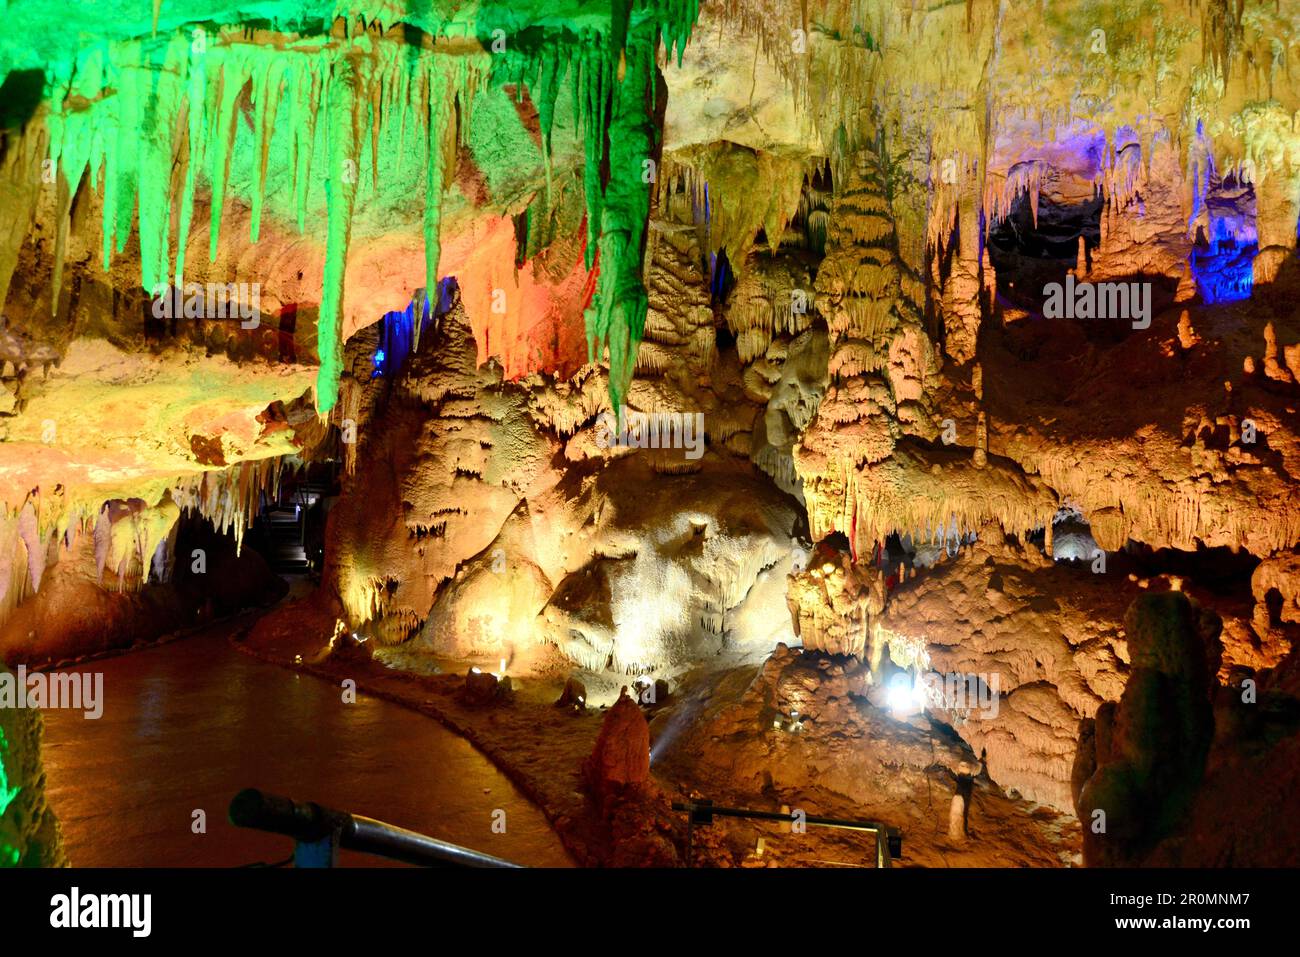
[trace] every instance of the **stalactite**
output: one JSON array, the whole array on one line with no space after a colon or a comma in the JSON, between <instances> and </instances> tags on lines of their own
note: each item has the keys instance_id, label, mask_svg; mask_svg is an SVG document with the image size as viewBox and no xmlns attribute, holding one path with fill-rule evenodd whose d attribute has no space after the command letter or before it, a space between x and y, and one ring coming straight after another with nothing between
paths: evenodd
<instances>
[{"instance_id":1,"label":"stalactite","mask_svg":"<svg viewBox=\"0 0 1300 957\"><path fill-rule=\"evenodd\" d=\"M683 151L664 161L660 203L672 212L682 205L704 235L703 249L712 256L724 251L737 276L743 278L758 231L762 229L768 250L775 256L787 227L797 217L803 216L808 232L822 231L815 241L824 244L825 211L812 209L804 187L810 171L802 161L725 143Z\"/></svg>"},{"instance_id":2,"label":"stalactite","mask_svg":"<svg viewBox=\"0 0 1300 957\"><path fill-rule=\"evenodd\" d=\"M326 262L319 328L318 408L326 413L336 401L348 236L357 183L368 166L373 188L378 188L377 156L386 131L395 131L400 155L409 132L421 138L425 163L425 289L436 288L440 255L441 200L477 85L530 83L541 115L549 187L549 146L557 95L567 72L586 149L584 172L589 239L587 268L601 258L602 272L589 325L592 351L610 353L612 390L625 391L645 319L640 263L653 176L645 176L645 162L657 156L655 57L660 40L679 58L699 11L695 0L664 0L646 5L617 0L607 28L585 27L580 37L548 29L541 44L521 40L488 64L487 56L441 50L437 33L445 24L416 17L432 37L420 48L378 40L369 28L268 44L244 33L177 32L171 38L116 42L55 66L50 85L50 151L73 196L88 170L93 184L103 169L103 257L105 269L124 247L138 209L142 286L151 291L170 276L176 286L184 285L185 251L199 178L211 185L209 259L217 258L238 138L250 135L251 175L248 180L251 240L262 234L268 169L287 160L290 205L303 232L316 200L313 177L326 183ZM241 133L240 109L250 105L249 133ZM170 235L172 206L179 206L177 235ZM601 182L606 159L618 173ZM329 166L322 177L313 170L323 162ZM273 135L282 123L288 135Z\"/></svg>"},{"instance_id":3,"label":"stalactite","mask_svg":"<svg viewBox=\"0 0 1300 957\"><path fill-rule=\"evenodd\" d=\"M356 186L363 170L362 142L370 133L372 168L376 138L393 124L426 134L428 202L426 229L428 272L436 275L440 200L448 157L454 155L451 103L464 90L484 81L480 58L450 56L428 48L411 55L404 47L359 35L347 43L319 38L298 41L286 49L227 35L194 39L180 32L162 45L137 40L89 51L80 62L62 65L54 78L49 114L50 154L74 195L88 171L93 185L103 169L103 244L105 269L123 248L138 210L142 286L151 292L170 276L174 285L184 286L185 254L199 178L205 178L211 187L209 259L217 259L232 160L241 129L237 111L246 88L252 108L251 240L261 235L267 177L272 160L286 161L291 177L288 202L303 232L314 202L312 169L325 163L326 263L319 329L321 366L317 403L323 412L334 405L340 352L342 286ZM277 156L276 126L283 119L288 157ZM177 236L170 236L171 208L179 200ZM387 110L373 110L377 97L389 104Z\"/></svg>"},{"instance_id":4,"label":"stalactite","mask_svg":"<svg viewBox=\"0 0 1300 957\"><path fill-rule=\"evenodd\" d=\"M1030 197L1033 225L1037 227L1038 202L1044 174L1047 170L1047 164L1039 159L1016 164L1002 176L990 175L985 182L982 208L986 217L986 229L991 229L1010 215L1016 202L1023 195Z\"/></svg>"},{"instance_id":5,"label":"stalactite","mask_svg":"<svg viewBox=\"0 0 1300 957\"><path fill-rule=\"evenodd\" d=\"M254 83L251 95L254 111L254 144L257 160L250 214L250 240L255 243L259 240L271 143L284 81L285 67L283 60L275 59L265 64L253 73ZM378 129L377 117L373 128Z\"/></svg>"},{"instance_id":6,"label":"stalactite","mask_svg":"<svg viewBox=\"0 0 1300 957\"><path fill-rule=\"evenodd\" d=\"M318 341L320 345L320 365L317 378L317 406L323 413L332 408L337 396L342 366L342 341L341 318L344 295L344 278L356 192L356 176L349 171L349 163L355 165L359 141L358 128L359 80L352 64L344 60L331 78L326 95L328 177L326 181L327 209L326 255L321 303L318 321ZM432 170L438 163L431 141L429 166ZM426 229L426 256L428 248L428 233ZM436 246L433 269L436 273Z\"/></svg>"},{"instance_id":7,"label":"stalactite","mask_svg":"<svg viewBox=\"0 0 1300 957\"><path fill-rule=\"evenodd\" d=\"M174 544L176 526L182 512L169 495L164 495L161 501L152 507L138 499L105 503L95 527L97 571L103 584L106 571L115 578L119 590L141 587L148 582L156 566L169 567L171 563L167 550L168 543Z\"/></svg>"},{"instance_id":8,"label":"stalactite","mask_svg":"<svg viewBox=\"0 0 1300 957\"><path fill-rule=\"evenodd\" d=\"M423 223L425 254L425 290L439 289L438 267L441 254L440 234L442 199L446 178L444 168L448 151L448 132L454 128L451 122L447 79L440 70L430 70L425 77L428 114L425 120L427 128L426 152L425 209ZM413 349L418 350L422 323L413 323Z\"/></svg>"},{"instance_id":9,"label":"stalactite","mask_svg":"<svg viewBox=\"0 0 1300 957\"><path fill-rule=\"evenodd\" d=\"M608 142L610 175L601 199L599 250L601 268L593 307L586 314L590 358L595 360L608 350L610 370L610 395L613 408L620 409L634 372L636 350L644 331L648 301L642 274L645 236L649 212L651 179L646 176L657 150L658 133L653 124L653 100L655 95L657 26L644 23L628 34L625 46L626 72L611 96Z\"/></svg>"}]
</instances>

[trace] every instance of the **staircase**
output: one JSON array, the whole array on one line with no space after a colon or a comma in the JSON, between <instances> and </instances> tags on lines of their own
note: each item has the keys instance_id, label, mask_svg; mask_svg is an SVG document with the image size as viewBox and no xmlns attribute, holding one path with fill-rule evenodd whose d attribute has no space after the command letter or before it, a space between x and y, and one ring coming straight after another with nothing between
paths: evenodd
<instances>
[{"instance_id":1,"label":"staircase","mask_svg":"<svg viewBox=\"0 0 1300 957\"><path fill-rule=\"evenodd\" d=\"M281 504L264 508L262 516L269 542L270 563L274 571L280 574L305 574L309 568L304 542L305 523L303 510L298 504Z\"/></svg>"},{"instance_id":2,"label":"staircase","mask_svg":"<svg viewBox=\"0 0 1300 957\"><path fill-rule=\"evenodd\" d=\"M308 510L328 491L322 483L303 483L298 486L287 500L264 506L260 517L265 530L271 567L277 573L283 575L304 575L311 569L305 546L306 517Z\"/></svg>"}]
</instances>

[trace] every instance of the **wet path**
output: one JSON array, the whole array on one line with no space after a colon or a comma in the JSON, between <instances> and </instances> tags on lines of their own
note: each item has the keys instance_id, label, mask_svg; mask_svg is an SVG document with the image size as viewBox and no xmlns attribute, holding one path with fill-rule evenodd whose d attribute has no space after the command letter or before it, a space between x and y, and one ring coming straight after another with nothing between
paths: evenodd
<instances>
[{"instance_id":1,"label":"wet path","mask_svg":"<svg viewBox=\"0 0 1300 957\"><path fill-rule=\"evenodd\" d=\"M343 704L340 688L254 659L235 650L225 641L226 626L183 640L72 669L103 672L103 717L87 721L80 712L46 711L44 756L49 800L62 824L67 854L74 866L229 866L282 860L291 853L290 839L232 827L225 818L230 798L244 787L253 787L361 814L532 866L568 866L571 862L543 815L486 759L461 738L430 719L386 701L360 696L355 704ZM365 865L385 863L369 856L345 854L342 863ZM195 810L206 811L207 834L192 833ZM505 834L493 832L494 811L505 811Z\"/></svg>"}]
</instances>

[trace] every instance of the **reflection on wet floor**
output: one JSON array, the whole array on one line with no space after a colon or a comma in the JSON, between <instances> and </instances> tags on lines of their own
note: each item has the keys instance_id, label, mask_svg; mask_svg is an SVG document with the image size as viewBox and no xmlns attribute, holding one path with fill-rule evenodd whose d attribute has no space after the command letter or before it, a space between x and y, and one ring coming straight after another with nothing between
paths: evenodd
<instances>
[{"instance_id":1,"label":"reflection on wet floor","mask_svg":"<svg viewBox=\"0 0 1300 957\"><path fill-rule=\"evenodd\" d=\"M220 627L203 635L79 667L104 673L104 711L100 720L87 720L80 711L45 711L45 759L49 800L61 822L68 856L74 866L231 866L283 860L293 851L290 839L236 828L225 817L230 798L242 788L253 787L358 813L531 866L571 866L571 862L541 812L467 742L429 718L384 701L360 696L355 704L344 704L341 688L249 658L229 646ZM378 866L383 860L344 852L341 864ZM493 833L493 813L505 810L505 833ZM193 833L197 810L206 813L206 833Z\"/></svg>"}]
</instances>

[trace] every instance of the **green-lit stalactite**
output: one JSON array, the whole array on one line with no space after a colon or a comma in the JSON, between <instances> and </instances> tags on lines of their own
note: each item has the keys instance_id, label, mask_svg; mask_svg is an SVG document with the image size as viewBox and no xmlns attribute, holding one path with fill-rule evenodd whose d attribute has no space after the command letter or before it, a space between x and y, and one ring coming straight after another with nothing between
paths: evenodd
<instances>
[{"instance_id":1,"label":"green-lit stalactite","mask_svg":"<svg viewBox=\"0 0 1300 957\"><path fill-rule=\"evenodd\" d=\"M184 178L178 227L178 236L173 283L177 288L183 287L186 247L193 212L195 185L202 158L201 152L204 142L204 92L206 85L205 60L201 52L191 47L191 58L188 64L187 96L184 116L187 128L189 150L180 152L184 168Z\"/></svg>"},{"instance_id":2,"label":"green-lit stalactite","mask_svg":"<svg viewBox=\"0 0 1300 957\"><path fill-rule=\"evenodd\" d=\"M250 213L250 240L255 243L259 240L262 211L264 202L271 141L273 135L280 97L281 86L284 80L285 65L281 57L270 61L254 72L251 99L254 109L254 129L256 160L254 185Z\"/></svg>"},{"instance_id":3,"label":"green-lit stalactite","mask_svg":"<svg viewBox=\"0 0 1300 957\"><path fill-rule=\"evenodd\" d=\"M451 97L441 70L433 69L426 72L428 111L426 119L428 133L427 139L426 177L424 203L425 295L432 310L438 299L438 269L441 252L440 232L443 191L445 187L446 143L451 121ZM423 316L417 314L413 326L413 347L418 350ZM417 302L417 313L421 305Z\"/></svg>"},{"instance_id":4,"label":"green-lit stalactite","mask_svg":"<svg viewBox=\"0 0 1300 957\"><path fill-rule=\"evenodd\" d=\"M614 84L608 133L608 177L601 202L599 243L600 271L595 300L585 316L590 358L597 359L607 348L610 368L610 395L613 408L619 411L634 371L636 352L644 332L648 303L642 272L650 200L655 174L654 163L659 135L654 122L654 101L657 70L655 59L658 36L658 24L643 22L629 32L623 53L624 76Z\"/></svg>"},{"instance_id":5,"label":"green-lit stalactite","mask_svg":"<svg viewBox=\"0 0 1300 957\"><path fill-rule=\"evenodd\" d=\"M53 75L47 120L51 156L60 175L61 219L81 181L88 174L94 187L103 171L103 265L110 269L114 253L123 251L134 220L138 221L141 286L151 293L168 282L185 286L185 245L192 223L196 190L203 179L211 189L209 259L216 261L234 161L246 168L240 184L251 200L250 240L259 239L272 154L290 175L289 190L275 204L305 232L321 198L326 206L326 258L318 336L321 369L317 402L322 412L334 406L341 350L342 287L352 215L365 152L369 152L371 182L378 188L379 125L415 131L428 147L426 228L428 272L436 285L441 196L454 143L448 143L456 97L464 87L481 81L469 55L453 56L360 36L350 41L307 39L287 49L198 33L179 33L168 39L129 42L95 50ZM251 136L251 160L236 154L239 135ZM247 124L241 114L245 101L252 111ZM173 208L178 207L175 234L171 231Z\"/></svg>"},{"instance_id":6,"label":"green-lit stalactite","mask_svg":"<svg viewBox=\"0 0 1300 957\"><path fill-rule=\"evenodd\" d=\"M552 132L559 91L569 83L583 144L589 268L599 252L601 275L588 326L593 356L610 355L612 396L617 406L625 393L645 319L646 297L640 273L651 188L645 164L658 147L654 117L655 53L661 41L679 56L697 16L698 0L611 0L606 8L578 5L568 27L525 6L488 3L477 8L474 32L485 45L482 53L441 46L438 38L451 22L441 6L408 17L429 35L417 45L369 33L282 35L274 43L231 29L207 32L189 25L172 33L87 44L68 59L48 63L46 122L58 175L60 219L66 219L83 178L103 193L103 266L108 270L138 222L141 284L150 293L168 282L183 288L196 193L205 179L211 191L209 259L217 259L225 204L237 193L250 203L250 239L257 242L267 207L305 232L323 197L326 208L326 259L318 335L318 409L326 412L336 404L347 250L357 189L367 157L372 190L379 192L380 142L392 153L383 168L400 172L404 151L423 161L425 287L431 297L437 288L443 196L477 89L514 82L529 90L540 113L549 194ZM504 54L486 52L498 29L508 37ZM287 175L287 183L268 194L270 170ZM546 26L522 26L534 15ZM55 234L58 259L66 249ZM338 165L346 160L347 182Z\"/></svg>"},{"instance_id":7,"label":"green-lit stalactite","mask_svg":"<svg viewBox=\"0 0 1300 957\"><path fill-rule=\"evenodd\" d=\"M610 366L610 397L614 409L620 408L631 381L637 349L643 335L648 305L642 272L650 199L657 171L649 162L657 155L660 135L655 119L656 55L661 41L679 60L698 14L698 0L662 0L658 3L612 0L608 22L600 33L592 32L519 48L497 60L493 78L530 84L538 111L544 150L547 154L559 87L564 82L572 83L576 126L582 131L584 146L583 184L587 215L586 266L591 269L599 258L600 274L593 303L585 316L590 361L599 361L607 352Z\"/></svg>"},{"instance_id":8,"label":"green-lit stalactite","mask_svg":"<svg viewBox=\"0 0 1300 957\"><path fill-rule=\"evenodd\" d=\"M325 95L328 110L327 133L328 177L326 181L327 209L326 259L317 334L319 343L320 365L317 376L317 407L323 412L332 408L338 391L341 369L342 344L341 321L346 264L356 192L356 161L359 138L358 123L358 79L354 63L345 58L330 77Z\"/></svg>"}]
</instances>

